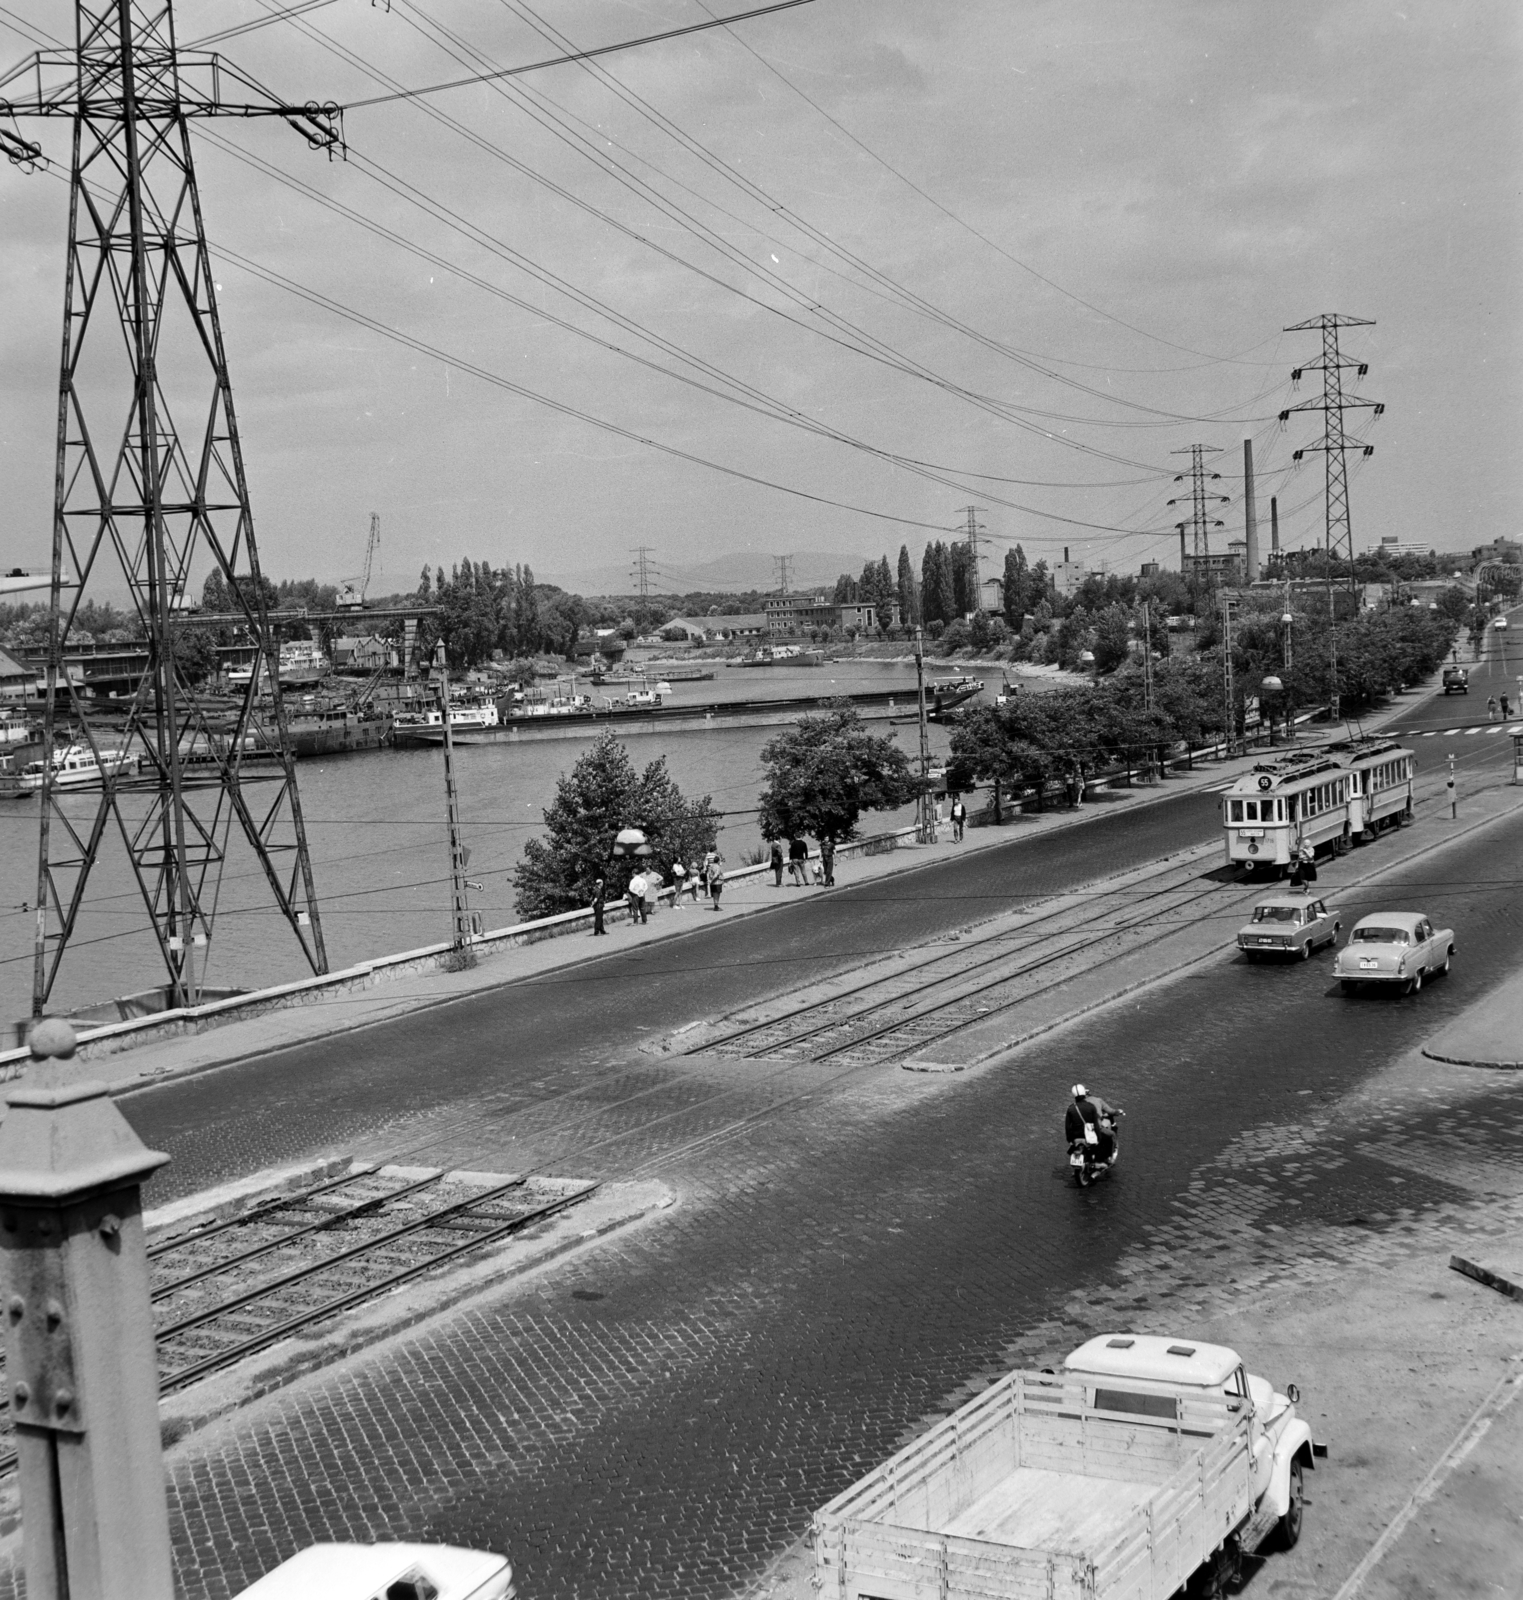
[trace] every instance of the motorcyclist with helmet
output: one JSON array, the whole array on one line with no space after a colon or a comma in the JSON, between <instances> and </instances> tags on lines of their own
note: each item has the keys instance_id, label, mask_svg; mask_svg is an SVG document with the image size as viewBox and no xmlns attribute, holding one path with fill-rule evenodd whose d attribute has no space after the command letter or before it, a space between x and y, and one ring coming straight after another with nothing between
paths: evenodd
<instances>
[{"instance_id":1,"label":"motorcyclist with helmet","mask_svg":"<svg viewBox=\"0 0 1523 1600\"><path fill-rule=\"evenodd\" d=\"M1114 1128L1121 1111L1097 1095L1091 1095L1083 1084L1079 1083L1072 1087L1073 1098L1065 1113L1065 1136L1070 1146L1081 1141L1088 1143L1085 1132L1086 1126L1094 1128L1096 1159L1108 1166L1114 1163L1116 1152Z\"/></svg>"}]
</instances>

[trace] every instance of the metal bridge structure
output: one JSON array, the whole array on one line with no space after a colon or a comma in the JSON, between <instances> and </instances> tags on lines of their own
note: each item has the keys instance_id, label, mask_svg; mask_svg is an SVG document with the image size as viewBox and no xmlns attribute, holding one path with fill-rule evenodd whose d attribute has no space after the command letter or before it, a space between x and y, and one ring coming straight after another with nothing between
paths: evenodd
<instances>
[{"instance_id":1,"label":"metal bridge structure","mask_svg":"<svg viewBox=\"0 0 1523 1600\"><path fill-rule=\"evenodd\" d=\"M62 118L72 129L68 236L57 428L49 641L45 677L44 755L51 756L65 701L71 736L106 758L93 789L63 792L46 760L40 827L32 1011L43 1014L107 853L124 850L167 976L164 1000L173 1006L196 1003L231 840L245 842L282 918L314 973L328 970L318 906L278 682L279 649L261 569L189 131L198 117L279 118L329 156L344 148L338 107L286 103L215 54L178 50L168 0L75 0L75 48L35 54L0 78L0 118ZM81 607L92 598L118 600L124 587L143 636L148 663L134 692L111 702L110 735L93 719L90 700L61 694L66 643ZM183 610L188 590L219 573L232 611L265 657L234 714L213 726L182 668L181 631L201 620ZM45 162L43 146L0 126L0 153L25 168ZM279 753L244 772L244 753L261 746Z\"/></svg>"}]
</instances>

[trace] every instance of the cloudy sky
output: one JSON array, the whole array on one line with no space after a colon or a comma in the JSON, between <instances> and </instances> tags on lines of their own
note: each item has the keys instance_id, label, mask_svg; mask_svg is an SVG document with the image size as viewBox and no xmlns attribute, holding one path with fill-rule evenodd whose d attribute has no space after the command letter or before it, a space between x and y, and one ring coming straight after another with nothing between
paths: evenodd
<instances>
[{"instance_id":1,"label":"cloudy sky","mask_svg":"<svg viewBox=\"0 0 1523 1600\"><path fill-rule=\"evenodd\" d=\"M624 569L638 544L671 573L738 552L824 554L846 565L954 527L972 503L994 544L1129 569L1177 554L1172 476L1193 442L1220 447L1228 533L1241 528L1241 438L1255 437L1262 506L1277 493L1290 546L1321 538L1322 458L1291 462L1320 419L1275 417L1318 387L1289 373L1318 354L1317 336L1280 330L1329 310L1374 321L1347 334L1345 352L1371 366L1358 388L1388 410L1349 418L1377 449L1353 479L1354 536L1465 545L1520 532L1519 9L1513 0L1338 1L818 0L768 17L585 64L347 112L351 160L329 162L276 120L199 125L196 152L263 559L272 575L341 580L359 571L371 512L382 516L382 589L410 586L422 563L529 561L542 576ZM675 27L748 7L742 0L320 0L300 17L248 29L216 48L289 99L353 101ZM34 124L58 169L0 172L5 248L0 257L0 489L6 509L4 565L47 561L67 191L68 127ZM10 0L0 17L11 59L74 28L63 0ZM268 16L277 0L187 0L176 13L182 46Z\"/></svg>"}]
</instances>

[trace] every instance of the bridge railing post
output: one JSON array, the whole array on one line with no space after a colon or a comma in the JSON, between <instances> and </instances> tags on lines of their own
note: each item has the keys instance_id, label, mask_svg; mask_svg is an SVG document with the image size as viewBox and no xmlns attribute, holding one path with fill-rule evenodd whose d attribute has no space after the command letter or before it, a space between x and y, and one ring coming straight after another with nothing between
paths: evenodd
<instances>
[{"instance_id":1,"label":"bridge railing post","mask_svg":"<svg viewBox=\"0 0 1523 1600\"><path fill-rule=\"evenodd\" d=\"M7 1359L5 1381L15 1426L23 1523L23 1547L29 1600L167 1600L174 1592L158 1417L158 1385L140 1185L169 1158L145 1148L100 1083L80 1079L67 1065L76 1049L73 1030L58 1019L44 1019L31 1031L32 1073L6 1095L8 1111L0 1128L0 1285Z\"/></svg>"}]
</instances>

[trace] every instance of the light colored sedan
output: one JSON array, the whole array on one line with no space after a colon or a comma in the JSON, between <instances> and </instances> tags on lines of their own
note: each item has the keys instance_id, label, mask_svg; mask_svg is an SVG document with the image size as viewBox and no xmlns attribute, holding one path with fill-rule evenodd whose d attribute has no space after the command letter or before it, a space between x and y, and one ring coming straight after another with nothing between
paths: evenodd
<instances>
[{"instance_id":1,"label":"light colored sedan","mask_svg":"<svg viewBox=\"0 0 1523 1600\"><path fill-rule=\"evenodd\" d=\"M444 1545L382 1543L371 1545L322 1543L300 1551L240 1593L236 1600L511 1600L515 1593L510 1562L500 1555Z\"/></svg>"},{"instance_id":2,"label":"light colored sedan","mask_svg":"<svg viewBox=\"0 0 1523 1600\"><path fill-rule=\"evenodd\" d=\"M1335 946L1341 925L1323 901L1306 895L1286 892L1267 896L1256 903L1249 923L1239 930L1236 943L1250 962L1269 956L1291 957L1306 960L1319 946Z\"/></svg>"},{"instance_id":3,"label":"light colored sedan","mask_svg":"<svg viewBox=\"0 0 1523 1600\"><path fill-rule=\"evenodd\" d=\"M1412 912L1379 912L1358 921L1346 945L1336 958L1334 970L1346 995L1355 992L1362 984L1399 985L1404 995L1419 991L1426 977L1448 972L1455 949L1453 930L1436 928L1424 914Z\"/></svg>"}]
</instances>

